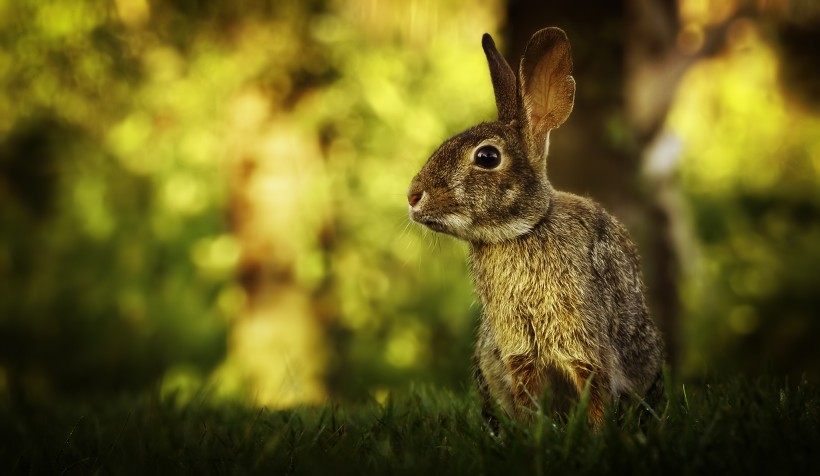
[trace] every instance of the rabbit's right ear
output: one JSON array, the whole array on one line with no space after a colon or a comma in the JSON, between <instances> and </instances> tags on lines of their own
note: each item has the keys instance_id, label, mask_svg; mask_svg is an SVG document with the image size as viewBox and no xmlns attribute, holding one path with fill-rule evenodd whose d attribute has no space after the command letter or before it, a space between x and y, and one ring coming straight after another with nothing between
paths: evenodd
<instances>
[{"instance_id":1,"label":"rabbit's right ear","mask_svg":"<svg viewBox=\"0 0 820 476\"><path fill-rule=\"evenodd\" d=\"M518 111L518 97L516 91L516 79L513 71L507 62L498 51L492 38L487 32L482 36L482 44L488 63L498 111L498 119L502 122L509 122L515 119Z\"/></svg>"},{"instance_id":2,"label":"rabbit's right ear","mask_svg":"<svg viewBox=\"0 0 820 476\"><path fill-rule=\"evenodd\" d=\"M540 148L546 147L549 131L560 126L567 119L573 108L575 91L575 82L572 76L572 62L569 41L564 31L559 28L552 27L540 30L533 35L526 48L520 65L521 97L523 108L535 145Z\"/></svg>"}]
</instances>

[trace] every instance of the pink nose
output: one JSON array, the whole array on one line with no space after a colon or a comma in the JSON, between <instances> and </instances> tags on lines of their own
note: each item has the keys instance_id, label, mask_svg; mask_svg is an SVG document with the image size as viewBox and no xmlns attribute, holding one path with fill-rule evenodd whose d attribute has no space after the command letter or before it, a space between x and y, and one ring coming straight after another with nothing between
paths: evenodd
<instances>
[{"instance_id":1,"label":"pink nose","mask_svg":"<svg viewBox=\"0 0 820 476\"><path fill-rule=\"evenodd\" d=\"M423 195L423 192L417 192L419 193L414 193L408 194L408 203L409 203L411 207L416 205L421 199Z\"/></svg>"}]
</instances>

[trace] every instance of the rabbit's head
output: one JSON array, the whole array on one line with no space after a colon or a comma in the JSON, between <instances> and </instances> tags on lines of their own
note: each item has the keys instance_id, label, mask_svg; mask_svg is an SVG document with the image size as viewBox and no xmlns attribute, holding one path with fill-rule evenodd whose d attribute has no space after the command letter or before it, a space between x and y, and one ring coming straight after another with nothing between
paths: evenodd
<instances>
[{"instance_id":1,"label":"rabbit's head","mask_svg":"<svg viewBox=\"0 0 820 476\"><path fill-rule=\"evenodd\" d=\"M550 131L563 123L571 112L574 100L575 82L571 75L572 66L569 43L564 32L556 27L539 30L530 40L520 64L518 81L509 65L497 50L490 34L483 35L482 44L488 61L498 112L498 121L480 124L445 141L433 154L412 181L408 191L409 213L411 219L432 229L472 242L499 242L527 233L545 216L553 191L546 175L546 160Z\"/></svg>"}]
</instances>

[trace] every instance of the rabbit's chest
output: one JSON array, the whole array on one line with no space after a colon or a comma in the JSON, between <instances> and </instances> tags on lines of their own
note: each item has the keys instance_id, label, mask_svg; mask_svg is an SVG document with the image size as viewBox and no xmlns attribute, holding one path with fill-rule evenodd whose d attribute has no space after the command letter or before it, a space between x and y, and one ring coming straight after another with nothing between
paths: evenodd
<instances>
[{"instance_id":1,"label":"rabbit's chest","mask_svg":"<svg viewBox=\"0 0 820 476\"><path fill-rule=\"evenodd\" d=\"M565 256L559 252L564 248L555 246L548 240L542 240L535 246L529 243L519 243L487 246L473 248L472 259L473 279L483 306L483 316L482 332L488 333L502 355L512 355L535 351L542 356L550 355L553 360L567 360L575 358L587 337L584 277L582 257Z\"/></svg>"}]
</instances>

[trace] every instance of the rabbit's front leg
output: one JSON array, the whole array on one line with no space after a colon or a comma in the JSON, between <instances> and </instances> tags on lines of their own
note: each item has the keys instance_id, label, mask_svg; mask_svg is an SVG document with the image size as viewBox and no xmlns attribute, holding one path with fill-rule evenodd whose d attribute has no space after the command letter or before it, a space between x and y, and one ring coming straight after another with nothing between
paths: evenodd
<instances>
[{"instance_id":1,"label":"rabbit's front leg","mask_svg":"<svg viewBox=\"0 0 820 476\"><path fill-rule=\"evenodd\" d=\"M603 374L600 368L584 362L578 361L574 361L571 365L571 371L573 379L579 395L582 395L588 386L589 395L588 406L588 417L590 422L594 427L598 427L603 420L605 411L606 401L609 395L609 386L607 376Z\"/></svg>"},{"instance_id":2,"label":"rabbit's front leg","mask_svg":"<svg viewBox=\"0 0 820 476\"><path fill-rule=\"evenodd\" d=\"M481 369L480 360L480 355L474 356L474 377L481 402L481 411L482 417L493 433L497 435L499 431L499 421L493 410L494 410L493 400L488 383Z\"/></svg>"},{"instance_id":3,"label":"rabbit's front leg","mask_svg":"<svg viewBox=\"0 0 820 476\"><path fill-rule=\"evenodd\" d=\"M492 425L494 419L492 411L495 403L499 404L505 413L512 417L527 419L529 413L527 409L533 409L537 407L542 388L542 376L537 369L534 355L522 354L502 357L499 348L493 345L491 339L482 339L478 347L476 357L477 364L475 374L476 382L482 401L482 414Z\"/></svg>"},{"instance_id":4,"label":"rabbit's front leg","mask_svg":"<svg viewBox=\"0 0 820 476\"><path fill-rule=\"evenodd\" d=\"M483 403L485 411L491 412L495 404L500 405L505 412L511 409L512 402L508 395L505 382L505 367L497 344L485 321L482 322L476 345L474 359L476 363L476 380Z\"/></svg>"},{"instance_id":5,"label":"rabbit's front leg","mask_svg":"<svg viewBox=\"0 0 820 476\"><path fill-rule=\"evenodd\" d=\"M516 414L520 417L527 417L528 410L536 409L539 405L539 400L541 396L543 388L543 374L538 367L536 357L533 353L513 355L507 358L507 366L509 373L509 379L512 384L512 398Z\"/></svg>"}]
</instances>

